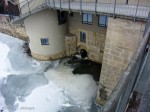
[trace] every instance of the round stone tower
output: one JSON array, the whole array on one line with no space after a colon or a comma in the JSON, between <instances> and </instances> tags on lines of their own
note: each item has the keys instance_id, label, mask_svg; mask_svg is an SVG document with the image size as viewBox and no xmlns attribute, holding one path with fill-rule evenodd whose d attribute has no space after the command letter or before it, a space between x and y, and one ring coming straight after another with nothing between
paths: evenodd
<instances>
[{"instance_id":1,"label":"round stone tower","mask_svg":"<svg viewBox=\"0 0 150 112\"><path fill-rule=\"evenodd\" d=\"M25 27L27 34L28 35L30 40L30 44L29 44L32 56L37 59L42 60L53 60L61 58L65 56L65 43L64 38L65 40L65 36L67 33L67 25L66 23L59 25L57 11L47 9L31 15L24 20Z\"/></svg>"}]
</instances>

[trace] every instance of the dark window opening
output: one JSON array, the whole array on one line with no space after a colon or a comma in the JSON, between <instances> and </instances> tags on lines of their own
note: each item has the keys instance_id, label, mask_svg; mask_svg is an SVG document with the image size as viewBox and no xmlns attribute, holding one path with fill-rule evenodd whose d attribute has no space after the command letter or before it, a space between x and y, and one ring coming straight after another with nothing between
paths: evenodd
<instances>
[{"instance_id":1,"label":"dark window opening","mask_svg":"<svg viewBox=\"0 0 150 112\"><path fill-rule=\"evenodd\" d=\"M81 49L80 52L80 54L82 58L86 58L88 55L87 56L87 51L85 49Z\"/></svg>"},{"instance_id":2,"label":"dark window opening","mask_svg":"<svg viewBox=\"0 0 150 112\"><path fill-rule=\"evenodd\" d=\"M128 4L128 0L126 0L126 4Z\"/></svg>"},{"instance_id":3,"label":"dark window opening","mask_svg":"<svg viewBox=\"0 0 150 112\"><path fill-rule=\"evenodd\" d=\"M99 24L97 24L101 27L107 27L108 23L108 17L104 15L100 15L102 16L99 16L99 21L98 19Z\"/></svg>"},{"instance_id":4,"label":"dark window opening","mask_svg":"<svg viewBox=\"0 0 150 112\"><path fill-rule=\"evenodd\" d=\"M42 38L41 41L41 45L49 45L49 39L47 38Z\"/></svg>"},{"instance_id":5,"label":"dark window opening","mask_svg":"<svg viewBox=\"0 0 150 112\"><path fill-rule=\"evenodd\" d=\"M86 43L86 33L84 32L80 32L80 41L84 43Z\"/></svg>"},{"instance_id":6,"label":"dark window opening","mask_svg":"<svg viewBox=\"0 0 150 112\"><path fill-rule=\"evenodd\" d=\"M63 11L57 10L58 20L58 24L61 25L67 22L67 12Z\"/></svg>"},{"instance_id":7,"label":"dark window opening","mask_svg":"<svg viewBox=\"0 0 150 112\"><path fill-rule=\"evenodd\" d=\"M72 13L71 11L70 16L73 17L73 12Z\"/></svg>"},{"instance_id":8,"label":"dark window opening","mask_svg":"<svg viewBox=\"0 0 150 112\"><path fill-rule=\"evenodd\" d=\"M93 19L92 14L88 13L84 13L82 16L82 23L86 24L90 24L91 26Z\"/></svg>"}]
</instances>

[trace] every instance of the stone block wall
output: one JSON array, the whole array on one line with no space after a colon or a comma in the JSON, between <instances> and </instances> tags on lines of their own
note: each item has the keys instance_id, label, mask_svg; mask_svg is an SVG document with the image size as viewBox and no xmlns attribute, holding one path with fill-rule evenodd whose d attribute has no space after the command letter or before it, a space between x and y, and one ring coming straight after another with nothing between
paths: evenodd
<instances>
[{"instance_id":1,"label":"stone block wall","mask_svg":"<svg viewBox=\"0 0 150 112\"><path fill-rule=\"evenodd\" d=\"M105 35L103 34L97 33L99 32L94 32L81 29L78 29L77 32L77 41L78 51L81 49L85 49L87 52L88 53L88 57L89 59L99 63L102 63L104 49L105 39ZM80 32L85 32L86 34L86 43L81 42L80 39Z\"/></svg>"},{"instance_id":2,"label":"stone block wall","mask_svg":"<svg viewBox=\"0 0 150 112\"><path fill-rule=\"evenodd\" d=\"M105 39L106 35L96 32L94 32L82 29L77 29L76 33L73 33L75 31L71 31L71 32L77 36L77 47L78 53L81 49L85 49L86 50L88 54L88 58L91 60L95 61L99 63L102 63L103 57L104 47L105 43ZM80 39L80 32L85 32L86 34L86 43L81 42Z\"/></svg>"},{"instance_id":3,"label":"stone block wall","mask_svg":"<svg viewBox=\"0 0 150 112\"><path fill-rule=\"evenodd\" d=\"M111 94L116 85L120 78L123 72L127 67L132 58L140 43L143 36L143 32L145 27L145 23L141 22L135 22L134 24L133 20L122 19L116 18L118 19L109 18L105 44L103 60L102 64L102 68L100 78L100 84L101 86L99 91L98 92L97 102L101 104L101 100L107 99Z\"/></svg>"},{"instance_id":4,"label":"stone block wall","mask_svg":"<svg viewBox=\"0 0 150 112\"><path fill-rule=\"evenodd\" d=\"M77 53L77 36L75 35L70 35L72 34L68 35L65 37L66 51L66 55L69 56L73 55L73 54Z\"/></svg>"},{"instance_id":5,"label":"stone block wall","mask_svg":"<svg viewBox=\"0 0 150 112\"><path fill-rule=\"evenodd\" d=\"M68 17L68 27L69 33L73 34L77 36L77 47L78 51L81 49L85 49L88 53L88 58L91 60L95 61L99 63L102 63L103 57L104 48L106 33L107 28L98 26L98 16L94 15L93 16L93 23L91 25L85 24L82 23L82 15L79 14L81 13L75 13L77 12L73 13L73 17L71 16ZM86 43L81 42L80 39L80 32L85 32L86 34Z\"/></svg>"}]
</instances>

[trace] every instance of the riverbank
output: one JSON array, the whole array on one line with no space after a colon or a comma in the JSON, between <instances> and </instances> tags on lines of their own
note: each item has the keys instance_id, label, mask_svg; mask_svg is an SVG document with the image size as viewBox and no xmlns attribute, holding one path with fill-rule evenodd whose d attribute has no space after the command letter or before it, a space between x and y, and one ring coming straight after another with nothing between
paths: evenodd
<instances>
[{"instance_id":1,"label":"riverbank","mask_svg":"<svg viewBox=\"0 0 150 112\"><path fill-rule=\"evenodd\" d=\"M9 16L5 15L0 15L0 32L14 37L17 38L18 38L25 41L28 40L28 37L25 30L24 26L20 24L15 25L11 23L10 18L9 20Z\"/></svg>"}]
</instances>

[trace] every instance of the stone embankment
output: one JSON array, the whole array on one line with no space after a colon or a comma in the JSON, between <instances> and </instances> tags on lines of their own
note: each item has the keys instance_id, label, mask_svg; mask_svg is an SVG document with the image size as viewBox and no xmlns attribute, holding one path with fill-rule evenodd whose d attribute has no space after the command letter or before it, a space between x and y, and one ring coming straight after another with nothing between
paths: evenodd
<instances>
[{"instance_id":1,"label":"stone embankment","mask_svg":"<svg viewBox=\"0 0 150 112\"><path fill-rule=\"evenodd\" d=\"M7 34L14 37L24 40L28 40L28 37L25 30L24 26L21 24L15 25L11 23L9 17L4 15L0 15L0 32L6 34Z\"/></svg>"}]
</instances>

